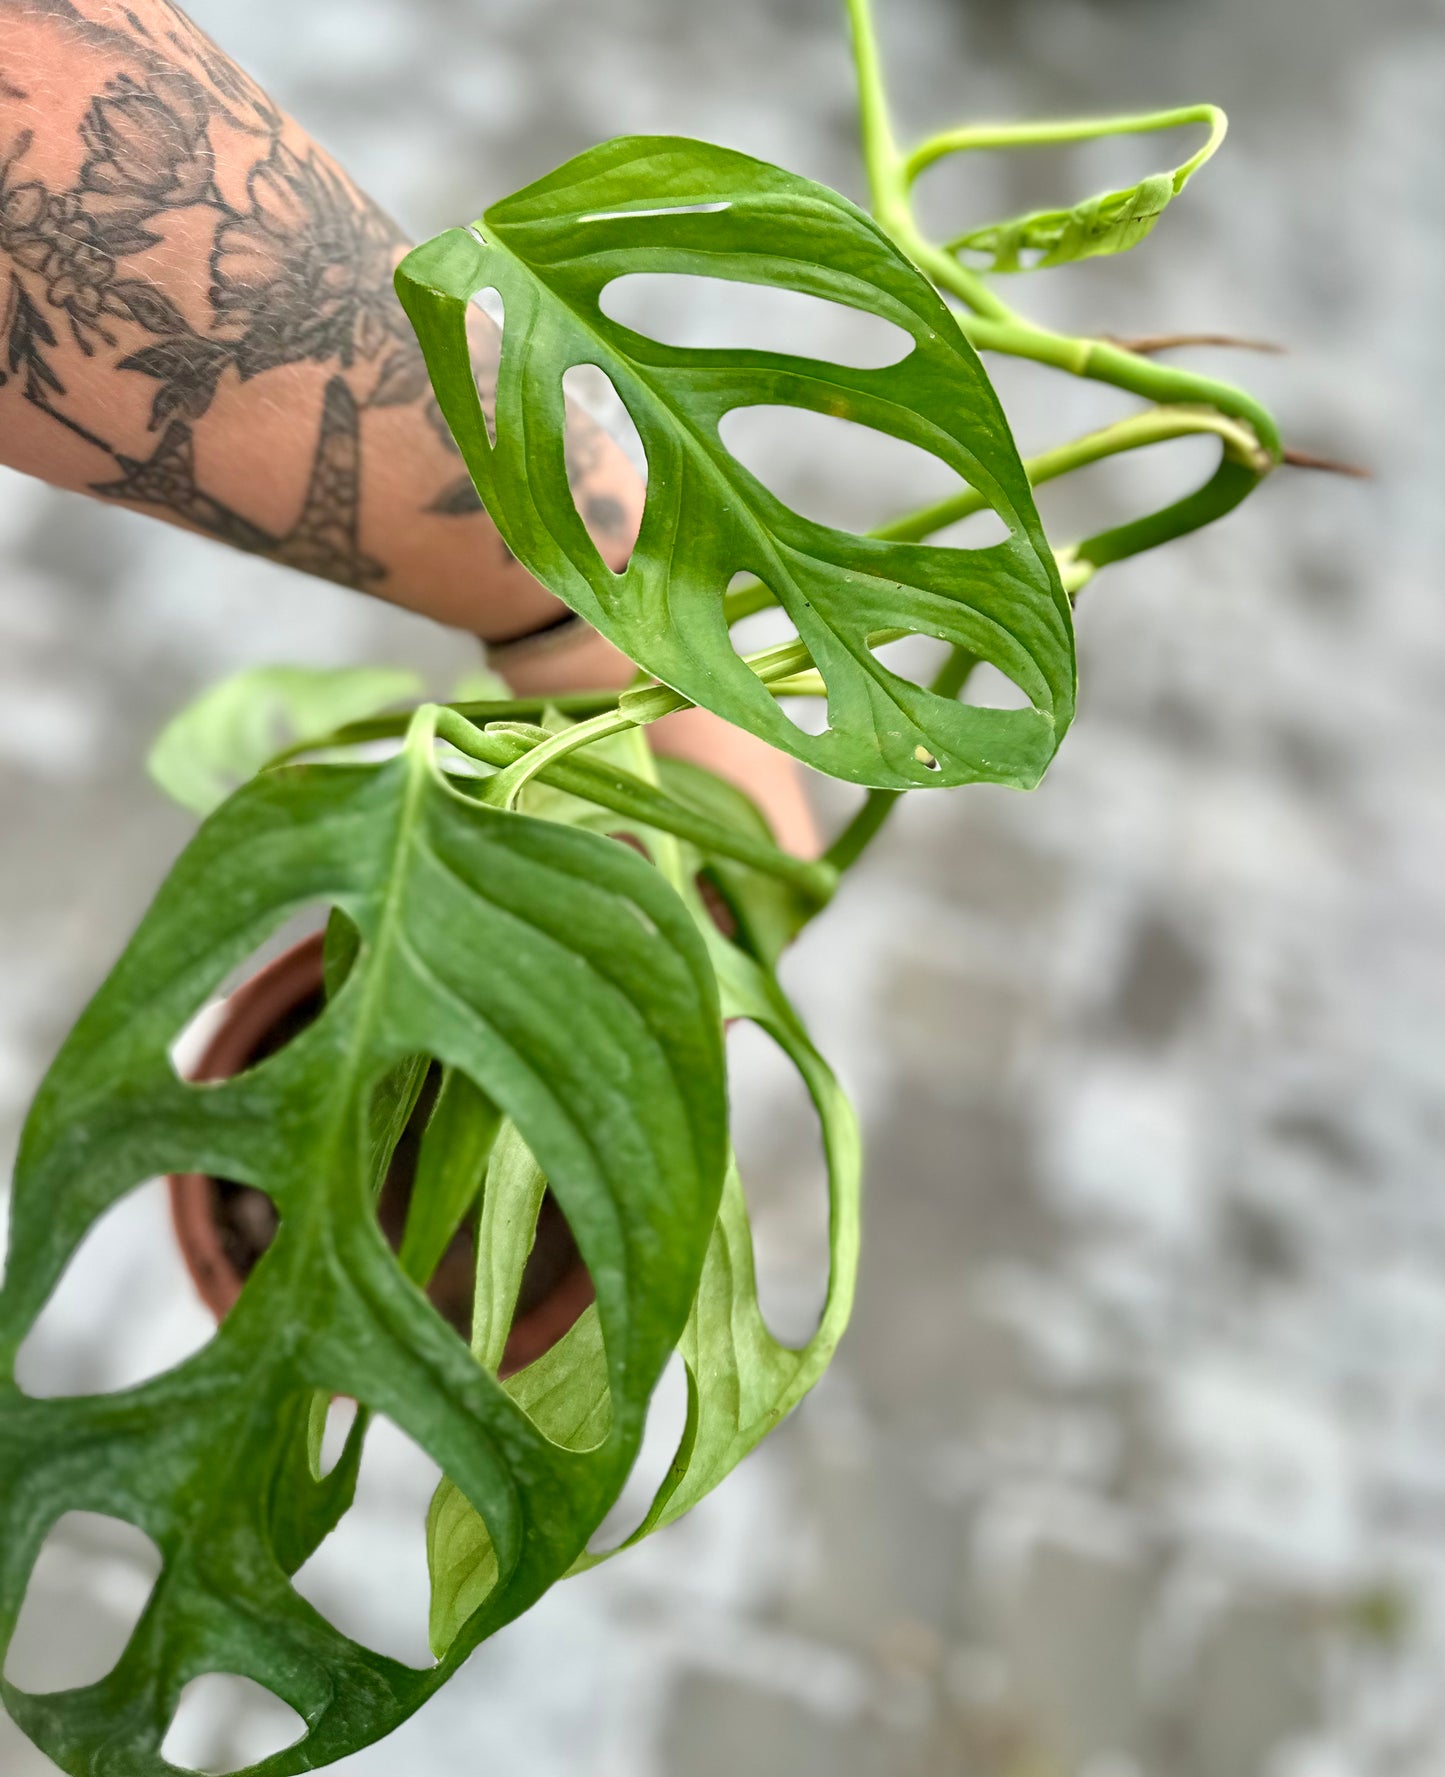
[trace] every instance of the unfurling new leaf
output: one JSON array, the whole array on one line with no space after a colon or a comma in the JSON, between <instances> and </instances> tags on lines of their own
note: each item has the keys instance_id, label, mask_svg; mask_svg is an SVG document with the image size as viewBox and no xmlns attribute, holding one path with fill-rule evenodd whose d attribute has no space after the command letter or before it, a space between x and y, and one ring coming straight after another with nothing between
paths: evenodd
<instances>
[{"instance_id":1,"label":"unfurling new leaf","mask_svg":"<svg viewBox=\"0 0 1445 1777\"><path fill-rule=\"evenodd\" d=\"M1226 115L1213 105L1175 111L1081 123L966 130L945 135L923 145L909 161L912 176L945 155L981 148L1034 147L1154 131L1191 123L1208 124L1209 136L1200 150L1176 168L1147 176L1132 186L1097 194L1068 208L1049 209L971 229L950 242L950 251L983 257L985 269L999 274L1044 269L1088 258L1125 252L1147 238L1163 211L1225 139Z\"/></svg>"}]
</instances>

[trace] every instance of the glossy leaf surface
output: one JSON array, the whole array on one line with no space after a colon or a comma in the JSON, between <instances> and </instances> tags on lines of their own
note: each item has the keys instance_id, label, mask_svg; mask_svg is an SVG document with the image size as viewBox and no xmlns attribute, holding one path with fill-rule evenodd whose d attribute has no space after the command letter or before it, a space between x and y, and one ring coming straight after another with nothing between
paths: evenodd
<instances>
[{"instance_id":1,"label":"glossy leaf surface","mask_svg":"<svg viewBox=\"0 0 1445 1777\"><path fill-rule=\"evenodd\" d=\"M68 1773L159 1777L161 1743L186 1682L205 1671L229 1671L264 1684L306 1719L307 1738L256 1768L271 1777L321 1766L389 1731L437 1687L477 1641L517 1615L574 1562L620 1486L637 1450L647 1399L686 1322L717 1213L727 1149L719 990L693 918L655 869L616 841L481 806L453 791L437 770L424 709L402 756L379 768L297 767L259 777L202 827L49 1072L26 1124L16 1177L8 1268L0 1303L0 1650L9 1643L31 1566L50 1526L68 1510L102 1511L145 1530L165 1557L156 1591L117 1667L89 1689L39 1696L4 1686L4 1703L26 1732ZM370 1203L375 1090L416 1055L436 1057L506 1116L544 1167L594 1279L607 1409L606 1434L587 1451L554 1443L433 1311L384 1243ZM92 1223L139 1181L168 1170L196 1170L264 1189L280 1211L279 1231L209 1346L179 1367L123 1394L52 1400L27 1398L13 1382L14 1353ZM289 1580L350 1503L360 1435L326 1480L312 1476L306 1431L317 1395L346 1395L388 1417L436 1461L491 1528L501 1577L435 1668L419 1672L352 1643L298 1595ZM272 1057L222 1085L183 1083L169 1063L169 1043L231 969L293 912L316 902L340 908L361 939L343 983L315 1022ZM474 1157L490 1135L461 1144Z\"/></svg>"},{"instance_id":2,"label":"glossy leaf surface","mask_svg":"<svg viewBox=\"0 0 1445 1777\"><path fill-rule=\"evenodd\" d=\"M591 150L485 213L474 231L455 228L414 250L398 269L397 286L424 349L438 399L479 491L513 552L538 578L662 683L826 772L863 784L904 788L988 780L1027 787L1039 779L1073 715L1074 664L1071 616L1006 422L980 362L936 292L871 219L838 193L739 153L680 138L627 138ZM974 551L864 537L805 519L768 491L722 444L718 425L733 408L786 405L845 418L923 448L980 491L1010 528L1007 540ZM626 274L673 272L778 286L869 312L901 328L913 344L898 363L864 370L787 354L667 347L607 317L600 300L609 282ZM648 462L648 493L640 534L627 570L614 575L588 536L565 477L563 374L587 363L606 373L636 424ZM819 736L797 729L733 648L723 613L723 591L738 572L754 573L786 611L826 683L828 726ZM869 646L897 632L927 634L968 648L1021 686L1030 708L980 710L928 692L887 669ZM484 287L500 291L506 316L491 442L466 344L466 305Z\"/></svg>"}]
</instances>

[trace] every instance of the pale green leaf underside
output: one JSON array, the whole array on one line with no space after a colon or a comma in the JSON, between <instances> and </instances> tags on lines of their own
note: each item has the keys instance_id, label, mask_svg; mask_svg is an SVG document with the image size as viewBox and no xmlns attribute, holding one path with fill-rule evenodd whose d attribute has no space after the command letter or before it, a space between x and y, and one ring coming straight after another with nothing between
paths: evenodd
<instances>
[{"instance_id":1,"label":"pale green leaf underside","mask_svg":"<svg viewBox=\"0 0 1445 1777\"><path fill-rule=\"evenodd\" d=\"M650 1391L683 1331L717 1214L726 1158L726 1109L718 987L693 917L654 869L616 841L485 807L454 792L436 770L423 710L404 755L381 767L296 766L259 777L202 826L48 1074L26 1124L16 1175L8 1268L0 1301L0 1659L12 1633L31 1567L50 1525L70 1509L110 1513L149 1533L166 1564L144 1617L112 1674L88 1689L39 1696L2 1686L8 1712L66 1772L161 1777L160 1743L187 1680L205 1671L235 1672L264 1684L306 1719L307 1737L255 1769L275 1777L324 1765L391 1730L443 1681L478 1640L513 1618L574 1563L633 1462ZM553 1442L441 1321L387 1249L368 1204L374 1088L415 1055L433 1055L512 1121L546 1170L595 1282L605 1375L606 1429L590 1450ZM262 1187L280 1209L280 1231L210 1345L179 1368L122 1394L33 1400L13 1382L14 1353L94 1220L134 1185L168 1170L196 1170ZM435 1668L417 1672L348 1641L295 1592L289 1579L350 1503L360 1440L324 1482L313 1479L306 1433L317 1393L346 1395L391 1418L433 1457L488 1524L502 1556L502 1579ZM220 1086L183 1083L169 1063L169 1043L226 975L293 912L316 903L340 908L360 935L360 949L321 1018L272 1058Z\"/></svg>"},{"instance_id":2,"label":"pale green leaf underside","mask_svg":"<svg viewBox=\"0 0 1445 1777\"><path fill-rule=\"evenodd\" d=\"M173 717L154 742L147 761L149 773L162 790L194 813L206 815L285 747L329 734L332 730L373 715L422 691L415 672L381 667L319 668L271 666L242 670L208 690Z\"/></svg>"},{"instance_id":3,"label":"pale green leaf underside","mask_svg":"<svg viewBox=\"0 0 1445 1777\"><path fill-rule=\"evenodd\" d=\"M690 698L829 774L863 784L901 788L990 780L1027 787L1041 775L1073 715L1074 661L1070 612L1006 421L976 355L934 290L869 217L835 192L747 156L681 138L626 138L590 151L485 213L474 232L455 228L414 250L397 271L397 289L419 335L439 401L479 491L513 552L542 581L653 676ZM789 509L741 466L720 441L718 423L734 407L792 405L852 420L930 451L981 492L1010 528L1008 540L977 551L884 541L818 525ZM703 274L792 289L882 316L914 340L901 362L868 371L782 354L666 347L605 316L598 300L611 280L637 272ZM614 576L587 535L565 479L562 376L581 363L601 367L630 411L648 458L648 496L638 542L626 572ZM814 737L794 727L732 647L723 613L723 590L739 571L757 576L787 612L827 684L828 729ZM1031 700L1026 710L979 709L933 694L892 673L870 650L869 642L898 631L936 636L998 666ZM466 349L466 304L489 285L501 293L505 318L492 444Z\"/></svg>"},{"instance_id":4,"label":"pale green leaf underside","mask_svg":"<svg viewBox=\"0 0 1445 1777\"><path fill-rule=\"evenodd\" d=\"M682 1516L716 1486L800 1401L828 1366L851 1312L858 1260L861 1154L856 1119L851 1106L770 972L717 934L701 907L695 908L719 977L725 1017L750 1019L768 1032L798 1069L819 1117L829 1179L829 1280L816 1333L799 1349L774 1339L759 1307L751 1232L741 1182L730 1167L693 1307L678 1347L687 1370L689 1412L678 1452L643 1521L614 1554ZM581 1446L605 1431L608 1394L596 1317L588 1313L559 1345L505 1385L550 1437ZM433 1577L431 1633L433 1649L441 1656L496 1584L497 1562L487 1527L453 1482L441 1483L428 1521L428 1553ZM587 1552L572 1569L581 1572L605 1557Z\"/></svg>"}]
</instances>

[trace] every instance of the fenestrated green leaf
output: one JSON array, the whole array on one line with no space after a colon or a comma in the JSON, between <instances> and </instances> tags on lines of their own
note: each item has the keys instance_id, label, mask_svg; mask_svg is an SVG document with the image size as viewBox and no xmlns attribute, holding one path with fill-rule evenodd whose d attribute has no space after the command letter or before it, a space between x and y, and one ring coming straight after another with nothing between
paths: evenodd
<instances>
[{"instance_id":1,"label":"fenestrated green leaf","mask_svg":"<svg viewBox=\"0 0 1445 1777\"><path fill-rule=\"evenodd\" d=\"M678 1519L710 1491L803 1399L829 1365L852 1310L860 1237L861 1149L854 1110L771 974L720 939L712 942L726 1016L749 1018L772 1036L800 1073L819 1116L829 1178L829 1283L818 1328L802 1348L784 1346L768 1330L758 1300L752 1241L742 1187L735 1168L730 1169L696 1299L679 1347L687 1369L689 1393L688 1421L679 1451L643 1522L623 1547ZM598 1557L583 1555L577 1566L592 1565Z\"/></svg>"},{"instance_id":2,"label":"fenestrated green leaf","mask_svg":"<svg viewBox=\"0 0 1445 1777\"><path fill-rule=\"evenodd\" d=\"M592 150L488 211L473 232L455 228L414 250L398 269L397 286L427 357L437 397L478 488L513 553L554 592L664 684L828 773L867 785L909 787L986 780L1026 786L1037 781L1073 716L1074 664L1071 616L1008 426L978 359L938 294L873 221L839 194L745 155L681 138L628 138ZM1008 540L976 551L866 538L808 521L773 496L720 442L718 424L732 408L786 404L850 419L928 450L979 490L1010 527ZM770 352L701 350L664 346L607 317L599 300L612 279L639 272L702 274L793 289L876 314L907 332L914 344L897 364L865 370ZM601 367L631 413L648 458L648 494L639 537L626 571L612 574L588 536L566 480L562 376L579 363ZM827 685L829 728L814 737L794 726L730 644L722 597L733 575L752 572L788 612ZM1030 709L981 709L936 696L889 671L869 644L898 631L942 637L993 663L1027 694ZM487 285L501 292L506 317L491 443L465 340L467 302Z\"/></svg>"},{"instance_id":3,"label":"fenestrated green leaf","mask_svg":"<svg viewBox=\"0 0 1445 1777\"><path fill-rule=\"evenodd\" d=\"M695 908L716 966L725 1017L751 1019L770 1034L799 1071L819 1116L829 1177L829 1281L819 1326L802 1348L789 1347L773 1337L759 1307L752 1241L743 1191L735 1167L730 1170L693 1307L679 1344L688 1376L688 1416L677 1453L642 1523L612 1555L677 1519L699 1502L794 1408L827 1368L851 1313L860 1238L861 1150L853 1109L771 973L713 930L700 906ZM602 1434L608 1395L595 1324L585 1314L566 1339L506 1383L507 1390L557 1441L585 1442ZM444 1650L495 1581L496 1556L486 1524L453 1483L441 1483L428 1521L428 1551L433 1580L431 1633L433 1649ZM580 1554L574 1573L597 1564L606 1554Z\"/></svg>"},{"instance_id":4,"label":"fenestrated green leaf","mask_svg":"<svg viewBox=\"0 0 1445 1777\"><path fill-rule=\"evenodd\" d=\"M988 262L984 269L1004 273L1047 268L1078 260L1126 251L1146 239L1164 210L1223 141L1226 127L1225 113L1210 105L1184 111L1074 125L1042 126L1032 139L1020 128L1020 145L1084 139L1170 127L1189 121L1210 124L1208 140L1192 157L1174 169L1146 176L1135 185L1098 194L1069 208L1042 210L968 231L949 244L952 250L984 255ZM959 132L969 146L991 146L991 131Z\"/></svg>"},{"instance_id":5,"label":"fenestrated green leaf","mask_svg":"<svg viewBox=\"0 0 1445 1777\"><path fill-rule=\"evenodd\" d=\"M146 763L153 780L178 803L198 814L207 814L286 746L325 736L334 729L370 716L421 691L420 679L410 671L381 667L317 668L270 666L243 670L211 688L174 716L154 742Z\"/></svg>"},{"instance_id":6,"label":"fenestrated green leaf","mask_svg":"<svg viewBox=\"0 0 1445 1777\"><path fill-rule=\"evenodd\" d=\"M648 1397L684 1325L718 1207L727 1145L717 983L691 916L654 869L615 841L487 808L455 793L436 771L425 710L403 755L381 767L298 767L262 775L204 824L49 1072L26 1124L16 1177L8 1268L0 1301L0 1659L12 1633L32 1563L51 1524L73 1508L109 1513L143 1528L164 1552L165 1568L136 1633L110 1676L86 1689L38 1697L4 1684L5 1707L66 1772L161 1777L160 1745L185 1683L203 1671L235 1672L264 1684L307 1720L306 1738L258 1767L271 1777L317 1768L390 1730L444 1680L477 1641L521 1612L578 1557L635 1457ZM370 1112L376 1085L418 1054L460 1072L513 1122L545 1170L593 1278L608 1382L606 1434L583 1451L552 1441L439 1318L384 1244L369 1197ZM263 1188L279 1208L279 1232L210 1345L174 1371L112 1396L37 1401L14 1384L14 1353L94 1220L133 1185L167 1170L196 1170ZM357 1450L320 1483L308 1471L306 1418L317 1393L348 1396L389 1417L436 1460L491 1529L500 1577L434 1668L417 1672L350 1642L296 1594L288 1579L349 1502ZM277 1054L224 1084L186 1084L169 1064L169 1043L229 971L300 906L340 906L362 940L345 980L316 1021Z\"/></svg>"}]
</instances>

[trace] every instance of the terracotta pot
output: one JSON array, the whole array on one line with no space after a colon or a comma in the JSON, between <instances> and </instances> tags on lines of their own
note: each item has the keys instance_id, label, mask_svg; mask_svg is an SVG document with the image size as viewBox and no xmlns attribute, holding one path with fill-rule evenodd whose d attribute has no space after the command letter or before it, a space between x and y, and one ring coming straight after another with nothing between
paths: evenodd
<instances>
[{"instance_id":1,"label":"terracotta pot","mask_svg":"<svg viewBox=\"0 0 1445 1777\"><path fill-rule=\"evenodd\" d=\"M171 1175L169 1183L173 1221L180 1248L202 1299L220 1321L238 1299L249 1271L274 1236L277 1215L268 1197L252 1187L198 1173ZM225 1002L220 1023L190 1075L198 1081L226 1079L275 1052L318 1016L324 1004L322 968L323 934L317 933L289 949L238 988ZM590 1280L559 1207L549 1194L544 1200L533 1250L524 1273L517 1311L500 1373L505 1376L523 1367L559 1341L594 1297ZM379 1221L393 1248L399 1247L421 1133L435 1088L430 1081L394 1154L378 1207ZM468 1337L475 1264L471 1231L464 1228L453 1241L428 1288L430 1299L464 1339Z\"/></svg>"}]
</instances>

